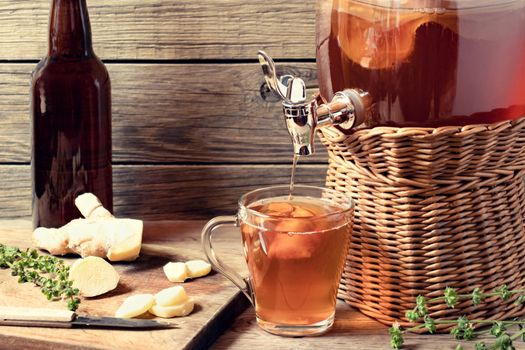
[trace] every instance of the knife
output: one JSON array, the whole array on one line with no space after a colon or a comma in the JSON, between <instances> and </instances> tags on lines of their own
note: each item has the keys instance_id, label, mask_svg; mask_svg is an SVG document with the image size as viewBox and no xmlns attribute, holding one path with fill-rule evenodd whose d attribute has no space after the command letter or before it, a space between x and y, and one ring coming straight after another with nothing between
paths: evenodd
<instances>
[{"instance_id":1,"label":"knife","mask_svg":"<svg viewBox=\"0 0 525 350\"><path fill-rule=\"evenodd\" d=\"M143 319L127 319L108 317L95 317L78 315L73 311L41 308L15 307L0 307L0 326L15 326L38 327L61 328L99 328L122 329L163 329L176 328L176 324L164 323L153 320Z\"/></svg>"}]
</instances>

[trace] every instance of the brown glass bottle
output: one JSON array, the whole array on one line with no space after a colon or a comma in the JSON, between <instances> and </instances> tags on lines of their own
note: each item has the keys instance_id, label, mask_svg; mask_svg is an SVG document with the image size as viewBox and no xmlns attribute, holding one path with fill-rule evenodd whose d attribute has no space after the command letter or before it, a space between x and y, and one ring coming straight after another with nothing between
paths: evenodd
<instances>
[{"instance_id":1,"label":"brown glass bottle","mask_svg":"<svg viewBox=\"0 0 525 350\"><path fill-rule=\"evenodd\" d=\"M89 192L96 194L107 209L112 211L111 127L111 92L109 75L105 67L95 54L92 47L91 32L86 0L53 0L50 21L48 54L37 66L32 76L31 109L33 128L32 153L33 191L33 223L35 227L58 227L81 215L74 205L74 200L80 193Z\"/></svg>"}]
</instances>

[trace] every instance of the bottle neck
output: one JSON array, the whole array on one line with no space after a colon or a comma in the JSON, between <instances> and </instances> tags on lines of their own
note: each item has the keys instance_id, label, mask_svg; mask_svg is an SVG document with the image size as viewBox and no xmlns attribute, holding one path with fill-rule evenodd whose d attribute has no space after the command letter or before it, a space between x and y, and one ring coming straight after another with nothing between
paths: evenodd
<instances>
[{"instance_id":1,"label":"bottle neck","mask_svg":"<svg viewBox=\"0 0 525 350\"><path fill-rule=\"evenodd\" d=\"M76 58L89 57L94 55L91 36L91 29L87 7L86 0L53 0L50 19L49 40L49 56L54 57Z\"/></svg>"}]
</instances>

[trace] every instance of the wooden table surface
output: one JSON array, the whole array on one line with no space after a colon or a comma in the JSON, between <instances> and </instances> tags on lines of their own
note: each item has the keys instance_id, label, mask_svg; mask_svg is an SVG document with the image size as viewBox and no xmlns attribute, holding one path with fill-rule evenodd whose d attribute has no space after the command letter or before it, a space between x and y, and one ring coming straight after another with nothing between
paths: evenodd
<instances>
[{"instance_id":1,"label":"wooden table surface","mask_svg":"<svg viewBox=\"0 0 525 350\"><path fill-rule=\"evenodd\" d=\"M0 327L0 349L203 349L211 345L213 350L234 349L261 349L268 348L280 350L311 349L355 349L390 349L387 327L363 315L342 302L338 302L335 325L330 332L320 337L288 338L271 335L261 330L256 324L254 312L234 285L217 273L185 284L187 290L197 301L196 311L186 318L178 318L171 321L180 325L178 329L155 331L117 331L86 329L57 329L51 330L42 328ZM150 252L150 256L143 256L135 263L115 264L121 276L119 288L105 296L82 301L79 313L110 317L125 297L135 293L154 292L171 285L163 275L161 267L167 260L181 260L204 257L200 245L200 232L204 221L168 222L146 222L144 241ZM60 302L48 303L37 289L28 285L19 285L7 271L0 271L0 305L17 305L59 308L65 307ZM235 228L223 228L215 236L214 243L221 259L242 273L246 273L239 235ZM0 244L30 247L31 225L29 221L0 221ZM441 349L455 349L457 342L449 335L407 335L405 348L426 350ZM464 349L473 348L473 344L467 344ZM521 344L517 344L516 349L525 349ZM161 256L155 256L154 251L162 252Z\"/></svg>"},{"instance_id":2,"label":"wooden table surface","mask_svg":"<svg viewBox=\"0 0 525 350\"><path fill-rule=\"evenodd\" d=\"M200 349L208 347L233 321L249 304L234 285L217 273L213 273L208 276L183 283L188 295L194 298L196 305L194 310L188 317L169 319L179 327L174 329L147 331L137 331L86 329L55 329L20 327L0 327L0 349L143 349L148 347L152 349ZM203 225L203 221L175 222L146 222L144 228L143 251L149 251L134 262L113 264L121 276L117 289L99 297L83 299L77 313L95 316L113 316L116 310L125 298L133 294L154 293L174 285L164 275L162 267L167 261L186 261L192 259L204 258L200 242L200 231ZM29 284L18 284L17 279L12 277L9 270L0 270L0 306L21 306L65 309L65 302L48 302L39 289ZM31 245L31 223L27 221L0 221L0 244L25 248ZM225 255L224 261L241 270L244 266L239 238L230 233L217 240L217 249ZM73 257L65 260L70 263L77 258ZM226 254L235 250L238 246L236 254Z\"/></svg>"}]
</instances>

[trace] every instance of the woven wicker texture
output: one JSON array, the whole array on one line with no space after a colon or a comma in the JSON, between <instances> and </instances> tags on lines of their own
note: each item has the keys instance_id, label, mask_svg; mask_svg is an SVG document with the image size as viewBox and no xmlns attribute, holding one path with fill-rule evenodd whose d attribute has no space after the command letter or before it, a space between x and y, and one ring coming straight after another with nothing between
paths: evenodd
<instances>
[{"instance_id":1,"label":"woven wicker texture","mask_svg":"<svg viewBox=\"0 0 525 350\"><path fill-rule=\"evenodd\" d=\"M430 297L441 295L444 288L448 286L457 288L459 293L469 293L478 286L486 292L505 283L512 289L525 287L525 190L523 178L525 174L525 118L516 121L487 125L433 129L411 128L376 128L345 135L334 129L326 129L321 132L321 139L329 151L328 187L351 193L356 203L354 230L340 289L340 297L366 314L388 325L396 320L405 322L404 311L413 308L416 295L421 294ZM442 306L430 308L433 317L455 317L467 313L476 318L510 317L524 314L524 308L513 304L514 298L506 302L493 298L474 308L468 300L453 310Z\"/></svg>"}]
</instances>

